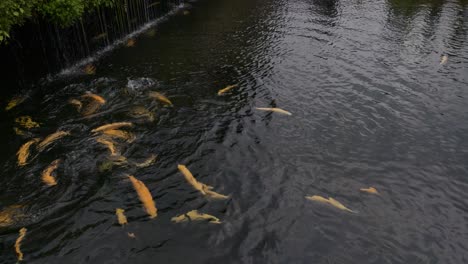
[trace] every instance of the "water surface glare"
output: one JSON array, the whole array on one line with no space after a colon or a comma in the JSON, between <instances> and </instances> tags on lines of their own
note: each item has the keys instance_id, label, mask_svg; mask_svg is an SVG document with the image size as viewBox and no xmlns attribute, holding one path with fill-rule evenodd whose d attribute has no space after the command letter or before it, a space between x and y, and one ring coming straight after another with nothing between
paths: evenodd
<instances>
[{"instance_id":1,"label":"water surface glare","mask_svg":"<svg viewBox=\"0 0 468 264\"><path fill-rule=\"evenodd\" d=\"M119 47L96 62L94 75L76 74L24 91L25 101L8 111L4 110L8 97L1 100L0 212L11 212L12 219L0 225L0 263L15 263L14 245L20 229L26 226L27 232L21 243L25 263L389 263L468 263L468 2L464 0L375 0L200 0L136 38L130 45ZM114 157L91 130L103 124L126 121L135 126L121 128L135 136L126 140L118 138ZM27 165L18 167L16 153L22 144L37 137L42 139L57 131L71 132L38 152L33 144ZM105 98L94 114L84 117L68 101L89 91ZM131 175L145 184L157 206L157 216L150 219L127 175ZM211 199L188 183L178 169L177 164L185 164L198 182L208 185L229 199ZM198 221L175 223L170 219L193 210L219 218L221 224ZM14 134L15 118L29 115L39 126L24 130L24 136ZM43 170L58 158L59 164L53 174L58 184L49 187L40 179ZM340 210L326 203L305 199L314 195L334 198L352 211ZM147 96L151 90L167 96L173 106ZM117 221L116 208L124 209L128 224L121 226ZM258 108L282 108L293 115L258 110ZM379 195L359 191L374 186ZM235 87L218 96L219 90L235 83ZM157 155L154 164L147 158Z\"/></svg>"}]
</instances>

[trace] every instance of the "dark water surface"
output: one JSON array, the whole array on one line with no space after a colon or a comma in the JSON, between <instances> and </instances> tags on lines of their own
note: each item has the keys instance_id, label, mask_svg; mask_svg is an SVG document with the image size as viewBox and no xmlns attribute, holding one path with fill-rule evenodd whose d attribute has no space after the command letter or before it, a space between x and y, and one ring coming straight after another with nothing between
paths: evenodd
<instances>
[{"instance_id":1,"label":"dark water surface","mask_svg":"<svg viewBox=\"0 0 468 264\"><path fill-rule=\"evenodd\" d=\"M65 76L28 92L26 101L9 111L1 113L0 208L15 208L14 223L0 228L0 263L16 263L14 244L21 226L29 229L21 247L27 263L468 263L468 1L340 0L202 0L191 5L189 14L177 14L156 27L156 34L145 33L137 38L135 48L120 47L96 62L97 74ZM109 159L109 150L95 142L90 130L100 125L118 121L134 122L135 142L119 144L120 153L132 162L141 162L153 153L158 155L157 163L146 168L124 165L101 170ZM19 147L32 137L44 137L60 128L73 134L58 141L37 156L34 150L28 166L17 167L15 154ZM95 92L108 100L95 117L83 118L66 101L87 91ZM158 218L150 219L145 213L131 184L126 178L129 173L143 181L151 192L159 210ZM178 163L186 164L199 181L214 186L214 190L232 197L227 200L210 200L192 188L177 170ZM174 224L171 218L194 209L219 217L223 224L196 223ZM42 125L21 138L13 132L14 118L27 114ZM57 171L57 185L49 188L41 180L41 171L54 159L63 160ZM306 194L333 197L358 213L354 214L305 199ZM135 106L143 106L156 113L153 123L127 114ZM164 107L148 98L147 91L160 91L171 99L175 107ZM124 208L130 224L124 227L118 226L115 214L116 207ZM278 107L294 113L290 116L258 111L254 107ZM216 91L230 84L239 84L239 88L219 97ZM358 191L369 186L377 187L381 195L372 195ZM440 65L442 55L448 55L448 63ZM136 239L129 238L126 232L134 232Z\"/></svg>"}]
</instances>

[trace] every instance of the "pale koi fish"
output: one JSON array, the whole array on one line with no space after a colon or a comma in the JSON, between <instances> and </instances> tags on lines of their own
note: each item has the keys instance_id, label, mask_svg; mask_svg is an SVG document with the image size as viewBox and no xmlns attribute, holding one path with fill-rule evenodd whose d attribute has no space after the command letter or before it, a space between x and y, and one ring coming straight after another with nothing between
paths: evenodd
<instances>
[{"instance_id":1,"label":"pale koi fish","mask_svg":"<svg viewBox=\"0 0 468 264\"><path fill-rule=\"evenodd\" d=\"M287 115L291 115L293 114L280 108L264 108L256 107L257 110L266 111L274 112Z\"/></svg>"},{"instance_id":2,"label":"pale koi fish","mask_svg":"<svg viewBox=\"0 0 468 264\"><path fill-rule=\"evenodd\" d=\"M13 98L8 102L8 103L5 109L7 111L8 111L25 101L26 97L17 96Z\"/></svg>"},{"instance_id":3,"label":"pale koi fish","mask_svg":"<svg viewBox=\"0 0 468 264\"><path fill-rule=\"evenodd\" d=\"M195 179L193 175L188 169L185 165L183 165L179 164L178 167L179 171L183 174L188 183L192 185L193 187L204 195L214 199L226 199L230 197L212 191L213 187L207 185L199 182Z\"/></svg>"},{"instance_id":4,"label":"pale koi fish","mask_svg":"<svg viewBox=\"0 0 468 264\"><path fill-rule=\"evenodd\" d=\"M40 151L44 150L44 149L55 141L63 137L70 135L70 133L66 131L58 131L54 133L47 136L43 141L38 144L37 149Z\"/></svg>"},{"instance_id":5,"label":"pale koi fish","mask_svg":"<svg viewBox=\"0 0 468 264\"><path fill-rule=\"evenodd\" d=\"M104 137L98 137L96 140L97 142L102 144L106 146L109 150L110 151L112 156L114 156L118 155L118 152L113 141Z\"/></svg>"},{"instance_id":6,"label":"pale koi fish","mask_svg":"<svg viewBox=\"0 0 468 264\"><path fill-rule=\"evenodd\" d=\"M157 155L151 154L146 160L140 163L134 163L135 166L139 168L144 168L149 166L155 163L156 159L157 159Z\"/></svg>"},{"instance_id":7,"label":"pale koi fish","mask_svg":"<svg viewBox=\"0 0 468 264\"><path fill-rule=\"evenodd\" d=\"M119 224L123 226L124 225L128 224L126 216L124 214L125 210L120 208L116 208L116 214L118 221Z\"/></svg>"},{"instance_id":8,"label":"pale koi fish","mask_svg":"<svg viewBox=\"0 0 468 264\"><path fill-rule=\"evenodd\" d=\"M102 97L96 94L95 94L88 92L81 96L81 97L88 98L89 98L96 101L97 102L101 104L105 104L106 102L106 100Z\"/></svg>"},{"instance_id":9,"label":"pale koi fish","mask_svg":"<svg viewBox=\"0 0 468 264\"><path fill-rule=\"evenodd\" d=\"M157 217L157 209L154 201L150 192L143 182L130 175L131 176L128 176L133 185L134 189L135 189L138 195L140 200L144 206L145 210L150 217L150 218L154 218Z\"/></svg>"},{"instance_id":10,"label":"pale koi fish","mask_svg":"<svg viewBox=\"0 0 468 264\"><path fill-rule=\"evenodd\" d=\"M447 63L448 61L448 56L447 55L443 55L441 58L440 65L443 65Z\"/></svg>"},{"instance_id":11,"label":"pale koi fish","mask_svg":"<svg viewBox=\"0 0 468 264\"><path fill-rule=\"evenodd\" d=\"M136 237L134 233L127 232L128 237L133 239L137 238Z\"/></svg>"},{"instance_id":12,"label":"pale koi fish","mask_svg":"<svg viewBox=\"0 0 468 264\"><path fill-rule=\"evenodd\" d=\"M221 95L231 90L232 89L237 87L238 85L236 84L234 85L230 85L218 91L218 95Z\"/></svg>"},{"instance_id":13,"label":"pale koi fish","mask_svg":"<svg viewBox=\"0 0 468 264\"><path fill-rule=\"evenodd\" d=\"M306 196L306 199L322 203L326 203L331 205L341 210L348 211L348 212L357 213L354 211L349 209L343 205L343 204L332 198L329 198L327 199L321 196L313 195L315 196Z\"/></svg>"},{"instance_id":14,"label":"pale koi fish","mask_svg":"<svg viewBox=\"0 0 468 264\"><path fill-rule=\"evenodd\" d=\"M91 131L92 132L94 133L103 131L107 130L111 130L116 129L123 127L132 127L133 125L132 123L128 122L117 122L115 123L107 124L96 128Z\"/></svg>"},{"instance_id":15,"label":"pale koi fish","mask_svg":"<svg viewBox=\"0 0 468 264\"><path fill-rule=\"evenodd\" d=\"M76 108L78 112L80 112L82 108L82 102L76 99L71 99L67 102L72 105Z\"/></svg>"},{"instance_id":16,"label":"pale koi fish","mask_svg":"<svg viewBox=\"0 0 468 264\"><path fill-rule=\"evenodd\" d=\"M42 175L42 181L46 184L50 186L52 186L57 184L55 177L52 176L53 171L55 171L58 167L60 160L58 159L56 159L46 168L43 170Z\"/></svg>"},{"instance_id":17,"label":"pale koi fish","mask_svg":"<svg viewBox=\"0 0 468 264\"><path fill-rule=\"evenodd\" d=\"M193 210L189 212L172 218L171 221L176 222L174 223L179 223L191 221L208 221L209 223L216 224L221 224L221 223L220 219L212 215L207 214L203 213L199 213L197 210Z\"/></svg>"},{"instance_id":18,"label":"pale koi fish","mask_svg":"<svg viewBox=\"0 0 468 264\"><path fill-rule=\"evenodd\" d=\"M112 138L118 138L126 141L130 143L134 141L136 137L132 133L116 129L111 129L107 130L104 130L103 133L104 134Z\"/></svg>"},{"instance_id":19,"label":"pale koi fish","mask_svg":"<svg viewBox=\"0 0 468 264\"><path fill-rule=\"evenodd\" d=\"M40 141L40 138L35 138L27 142L21 146L17 153L18 161L19 162L17 162L19 166L23 166L27 164L27 160L30 154L30 146Z\"/></svg>"},{"instance_id":20,"label":"pale koi fish","mask_svg":"<svg viewBox=\"0 0 468 264\"><path fill-rule=\"evenodd\" d=\"M20 247L21 247L21 243L25 236L27 231L27 229L23 227L23 228L20 229L19 233L19 237L17 239L15 243L15 250L17 254L18 260L18 261L22 261L23 259L23 254Z\"/></svg>"},{"instance_id":21,"label":"pale koi fish","mask_svg":"<svg viewBox=\"0 0 468 264\"><path fill-rule=\"evenodd\" d=\"M365 192L372 194L379 194L376 188L372 187L368 187L370 188L361 188L360 191Z\"/></svg>"},{"instance_id":22,"label":"pale koi fish","mask_svg":"<svg viewBox=\"0 0 468 264\"><path fill-rule=\"evenodd\" d=\"M148 93L150 97L155 99L161 102L170 106L173 106L172 102L165 96L158 92L152 91Z\"/></svg>"},{"instance_id":23,"label":"pale koi fish","mask_svg":"<svg viewBox=\"0 0 468 264\"><path fill-rule=\"evenodd\" d=\"M94 75L96 72L96 68L95 66L91 64L87 64L83 69L84 72L89 75Z\"/></svg>"},{"instance_id":24,"label":"pale koi fish","mask_svg":"<svg viewBox=\"0 0 468 264\"><path fill-rule=\"evenodd\" d=\"M97 41L105 38L106 36L107 38L107 33L102 33L92 38L92 41Z\"/></svg>"}]
</instances>

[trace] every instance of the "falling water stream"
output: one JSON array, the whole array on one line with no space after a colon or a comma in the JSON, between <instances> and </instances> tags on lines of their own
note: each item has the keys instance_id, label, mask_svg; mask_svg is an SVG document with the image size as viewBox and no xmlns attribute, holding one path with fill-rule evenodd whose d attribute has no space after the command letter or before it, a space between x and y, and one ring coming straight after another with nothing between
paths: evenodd
<instances>
[{"instance_id":1,"label":"falling water stream","mask_svg":"<svg viewBox=\"0 0 468 264\"><path fill-rule=\"evenodd\" d=\"M18 94L24 100L8 111L4 110L9 98L2 98L0 116L0 169L0 263L14 263L17 259L14 246L22 226L28 230L20 246L26 263L398 263L468 263L468 2L464 0L376 0L199 0L94 61L95 74L85 74L80 66ZM92 129L112 122L131 122L134 126L121 129L134 135L134 141L115 140L118 157L112 157L107 147L98 143ZM58 130L71 133L39 151L33 146L26 165L18 166L16 153L22 145L33 138L43 139ZM157 217L150 219L127 175L132 175L146 185L156 203ZM184 163L199 182L212 186L214 191L227 195L228 199L211 199L190 185L176 167ZM87 91L99 95L107 101L93 114L84 117L69 100L82 100ZM218 217L222 224L192 221L174 224L171 218L195 210ZM56 158L61 161L53 174L58 184L49 187L41 179L42 171ZM305 197L314 195L333 198L354 212L349 212ZM21 116L29 116L39 127L26 128L14 120ZM123 208L129 224L118 225L115 208ZM173 104L167 105L149 96L152 91L164 94ZM280 108L293 114L289 115L258 110L257 107ZM376 187L379 195L361 192L360 188ZM153 155L158 155L154 164L139 165ZM217 94L220 89L236 84L235 88L221 95Z\"/></svg>"}]
</instances>

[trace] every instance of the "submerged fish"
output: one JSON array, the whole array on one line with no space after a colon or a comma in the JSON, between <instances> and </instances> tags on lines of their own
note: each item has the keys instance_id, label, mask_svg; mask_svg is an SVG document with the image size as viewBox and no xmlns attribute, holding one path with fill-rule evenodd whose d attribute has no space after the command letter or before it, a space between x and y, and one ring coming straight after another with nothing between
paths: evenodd
<instances>
[{"instance_id":1,"label":"submerged fish","mask_svg":"<svg viewBox=\"0 0 468 264\"><path fill-rule=\"evenodd\" d=\"M133 239L137 238L136 237L134 233L127 232L128 237Z\"/></svg>"},{"instance_id":2,"label":"submerged fish","mask_svg":"<svg viewBox=\"0 0 468 264\"><path fill-rule=\"evenodd\" d=\"M142 168L147 167L155 163L156 159L157 159L157 155L151 154L146 160L140 163L134 163L135 166L139 168Z\"/></svg>"},{"instance_id":3,"label":"submerged fish","mask_svg":"<svg viewBox=\"0 0 468 264\"><path fill-rule=\"evenodd\" d=\"M207 185L199 182L195 179L193 175L188 169L185 165L183 165L179 164L178 167L179 171L183 174L188 183L192 185L193 187L204 195L214 199L226 199L230 197L212 191L213 187Z\"/></svg>"},{"instance_id":4,"label":"submerged fish","mask_svg":"<svg viewBox=\"0 0 468 264\"><path fill-rule=\"evenodd\" d=\"M82 106L82 102L76 99L71 99L67 102L70 104L74 106L77 110L79 112L81 111L83 104Z\"/></svg>"},{"instance_id":5,"label":"submerged fish","mask_svg":"<svg viewBox=\"0 0 468 264\"><path fill-rule=\"evenodd\" d=\"M350 212L355 213L355 211L349 209L342 204L336 200L332 198L329 198L327 199L321 196L315 195L313 196L306 196L306 199L322 203L326 203L331 205L341 210L347 211Z\"/></svg>"},{"instance_id":6,"label":"submerged fish","mask_svg":"<svg viewBox=\"0 0 468 264\"><path fill-rule=\"evenodd\" d=\"M19 221L26 216L23 211L23 206L21 205L11 205L4 208L0 211L0 227L8 227L14 224Z\"/></svg>"},{"instance_id":7,"label":"submerged fish","mask_svg":"<svg viewBox=\"0 0 468 264\"><path fill-rule=\"evenodd\" d=\"M140 200L144 206L145 210L150 217L150 218L154 218L157 217L157 209L154 201L150 192L143 182L130 175L131 176L128 176L133 185L134 189L135 189L138 195Z\"/></svg>"},{"instance_id":8,"label":"submerged fish","mask_svg":"<svg viewBox=\"0 0 468 264\"><path fill-rule=\"evenodd\" d=\"M15 119L15 123L16 123L24 128L28 129L35 128L39 127L39 123L33 121L31 117L29 116L20 116Z\"/></svg>"},{"instance_id":9,"label":"submerged fish","mask_svg":"<svg viewBox=\"0 0 468 264\"><path fill-rule=\"evenodd\" d=\"M15 245L15 250L17 254L18 261L22 261L23 259L23 254L20 247L21 247L21 243L25 236L27 231L27 229L23 227L24 228L21 228L19 232L19 236L16 240Z\"/></svg>"},{"instance_id":10,"label":"submerged fish","mask_svg":"<svg viewBox=\"0 0 468 264\"><path fill-rule=\"evenodd\" d=\"M443 65L447 63L448 61L448 56L447 55L443 55L441 58L440 65Z\"/></svg>"},{"instance_id":11,"label":"submerged fish","mask_svg":"<svg viewBox=\"0 0 468 264\"><path fill-rule=\"evenodd\" d=\"M136 40L131 38L129 39L128 39L126 43L126 47L134 47L136 43Z\"/></svg>"},{"instance_id":12,"label":"submerged fish","mask_svg":"<svg viewBox=\"0 0 468 264\"><path fill-rule=\"evenodd\" d=\"M148 8L155 6L160 4L160 2L155 2L149 5L148 4Z\"/></svg>"},{"instance_id":13,"label":"submerged fish","mask_svg":"<svg viewBox=\"0 0 468 264\"><path fill-rule=\"evenodd\" d=\"M122 131L124 130L112 129L108 129L110 130L105 130L104 129L103 134L112 138L118 138L126 141L129 143L133 142L135 139L136 138L134 134L130 132Z\"/></svg>"},{"instance_id":14,"label":"submerged fish","mask_svg":"<svg viewBox=\"0 0 468 264\"><path fill-rule=\"evenodd\" d=\"M51 186L52 186L57 184L55 177L54 177L51 175L58 167L60 160L58 159L56 159L46 168L43 171L41 177L43 182L48 185Z\"/></svg>"},{"instance_id":15,"label":"submerged fish","mask_svg":"<svg viewBox=\"0 0 468 264\"><path fill-rule=\"evenodd\" d=\"M167 105L172 106L173 106L172 102L165 96L162 94L158 92L152 91L150 91L149 94L150 97L155 99Z\"/></svg>"},{"instance_id":16,"label":"submerged fish","mask_svg":"<svg viewBox=\"0 0 468 264\"><path fill-rule=\"evenodd\" d=\"M58 131L49 135L42 141L38 144L37 149L40 151L42 151L48 146L57 140L63 137L70 135L70 133L66 131Z\"/></svg>"},{"instance_id":17,"label":"submerged fish","mask_svg":"<svg viewBox=\"0 0 468 264\"><path fill-rule=\"evenodd\" d=\"M153 28L153 29L148 30L145 34L150 37L152 37L156 36L156 29Z\"/></svg>"},{"instance_id":18,"label":"submerged fish","mask_svg":"<svg viewBox=\"0 0 468 264\"><path fill-rule=\"evenodd\" d=\"M91 131L92 132L94 133L103 131L107 130L111 130L116 129L123 127L132 127L133 125L132 123L128 122L117 122L115 123L107 124L96 128Z\"/></svg>"},{"instance_id":19,"label":"submerged fish","mask_svg":"<svg viewBox=\"0 0 468 264\"><path fill-rule=\"evenodd\" d=\"M131 109L130 108L129 114L131 117L138 118L146 117L150 122L154 121L154 113L150 111L146 108L142 106L136 106Z\"/></svg>"},{"instance_id":20,"label":"submerged fish","mask_svg":"<svg viewBox=\"0 0 468 264\"><path fill-rule=\"evenodd\" d=\"M370 188L361 188L360 191L365 192L372 194L379 194L376 188L372 187L368 187Z\"/></svg>"},{"instance_id":21,"label":"submerged fish","mask_svg":"<svg viewBox=\"0 0 468 264\"><path fill-rule=\"evenodd\" d=\"M96 67L95 66L91 64L87 64L83 69L84 73L88 74L89 75L94 75L96 71Z\"/></svg>"},{"instance_id":22,"label":"submerged fish","mask_svg":"<svg viewBox=\"0 0 468 264\"><path fill-rule=\"evenodd\" d=\"M106 146L109 150L110 151L112 156L114 156L118 155L118 152L113 141L104 137L98 137L96 140L97 142L102 144Z\"/></svg>"},{"instance_id":23,"label":"submerged fish","mask_svg":"<svg viewBox=\"0 0 468 264\"><path fill-rule=\"evenodd\" d=\"M105 104L106 102L106 100L102 97L96 94L90 93L86 93L80 97L89 98L96 101L97 102L101 104Z\"/></svg>"},{"instance_id":24,"label":"submerged fish","mask_svg":"<svg viewBox=\"0 0 468 264\"><path fill-rule=\"evenodd\" d=\"M189 212L172 218L171 221L176 222L174 223L179 223L191 221L208 221L209 223L216 224L221 224L221 222L217 217L207 214L203 213L199 213L197 210L193 210Z\"/></svg>"},{"instance_id":25,"label":"submerged fish","mask_svg":"<svg viewBox=\"0 0 468 264\"><path fill-rule=\"evenodd\" d=\"M280 108L262 108L256 107L257 110L266 111L274 112L283 114L287 115L291 115L293 114Z\"/></svg>"},{"instance_id":26,"label":"submerged fish","mask_svg":"<svg viewBox=\"0 0 468 264\"><path fill-rule=\"evenodd\" d=\"M105 33L102 33L92 38L92 41L97 41L105 38L106 36L107 38L107 33L103 32Z\"/></svg>"},{"instance_id":27,"label":"submerged fish","mask_svg":"<svg viewBox=\"0 0 468 264\"><path fill-rule=\"evenodd\" d=\"M26 98L21 96L17 96L15 97L10 100L5 108L6 111L8 111L25 101Z\"/></svg>"},{"instance_id":28,"label":"submerged fish","mask_svg":"<svg viewBox=\"0 0 468 264\"><path fill-rule=\"evenodd\" d=\"M20 166L23 166L27 164L27 160L30 154L29 150L30 150L31 145L36 143L40 141L40 138L35 138L27 142L21 146L17 153L18 162L16 163Z\"/></svg>"},{"instance_id":29,"label":"submerged fish","mask_svg":"<svg viewBox=\"0 0 468 264\"><path fill-rule=\"evenodd\" d=\"M91 115L98 111L102 106L103 104L96 101L91 101L82 109L81 114L86 117Z\"/></svg>"},{"instance_id":30,"label":"submerged fish","mask_svg":"<svg viewBox=\"0 0 468 264\"><path fill-rule=\"evenodd\" d=\"M189 15L190 13L190 11L186 10L184 10L183 13L183 15Z\"/></svg>"},{"instance_id":31,"label":"submerged fish","mask_svg":"<svg viewBox=\"0 0 468 264\"><path fill-rule=\"evenodd\" d=\"M128 224L126 216L124 214L125 210L120 208L116 208L116 214L118 221L119 224L123 226L123 225Z\"/></svg>"},{"instance_id":32,"label":"submerged fish","mask_svg":"<svg viewBox=\"0 0 468 264\"><path fill-rule=\"evenodd\" d=\"M218 91L218 95L221 95L231 90L232 89L237 87L237 84L233 85L230 85Z\"/></svg>"}]
</instances>

